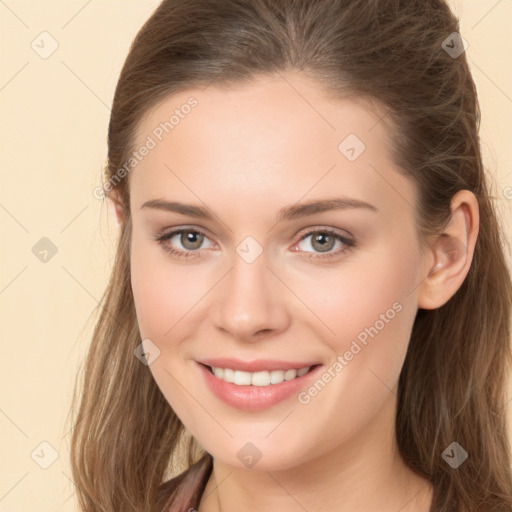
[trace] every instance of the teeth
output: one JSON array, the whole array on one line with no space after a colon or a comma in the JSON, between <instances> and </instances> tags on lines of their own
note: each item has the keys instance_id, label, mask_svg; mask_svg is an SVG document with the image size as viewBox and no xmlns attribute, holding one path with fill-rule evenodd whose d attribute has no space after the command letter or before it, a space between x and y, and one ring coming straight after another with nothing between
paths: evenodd
<instances>
[{"instance_id":1,"label":"teeth","mask_svg":"<svg viewBox=\"0 0 512 512\"><path fill-rule=\"evenodd\" d=\"M222 378L227 382L232 383L234 383L234 377L235 373L234 370L228 368L223 370L223 374Z\"/></svg>"},{"instance_id":2,"label":"teeth","mask_svg":"<svg viewBox=\"0 0 512 512\"><path fill-rule=\"evenodd\" d=\"M218 378L227 382L239 385L268 386L272 384L277 384L303 376L309 371L311 367L306 367L298 369L283 370L261 371L252 373L250 372L235 370L227 368L212 367L213 374Z\"/></svg>"},{"instance_id":3,"label":"teeth","mask_svg":"<svg viewBox=\"0 0 512 512\"><path fill-rule=\"evenodd\" d=\"M298 370L297 371L297 376L300 377L304 375L309 371L309 367L305 367L307 368L302 368Z\"/></svg>"},{"instance_id":4,"label":"teeth","mask_svg":"<svg viewBox=\"0 0 512 512\"><path fill-rule=\"evenodd\" d=\"M250 385L251 383L251 373L243 371L238 371L238 370L234 372L234 383L238 385Z\"/></svg>"}]
</instances>

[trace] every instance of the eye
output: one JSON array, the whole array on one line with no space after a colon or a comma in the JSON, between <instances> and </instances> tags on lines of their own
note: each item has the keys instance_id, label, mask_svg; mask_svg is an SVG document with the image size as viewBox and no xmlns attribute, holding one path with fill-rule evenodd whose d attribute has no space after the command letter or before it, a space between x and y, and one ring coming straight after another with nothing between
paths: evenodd
<instances>
[{"instance_id":1,"label":"eye","mask_svg":"<svg viewBox=\"0 0 512 512\"><path fill-rule=\"evenodd\" d=\"M318 230L310 231L302 236L299 242L293 247L299 247L299 251L310 252L314 253L304 257L310 260L313 259L324 259L339 256L352 248L356 245L354 240L347 237L331 229L316 229ZM299 246L302 242L311 237L312 237L308 245L312 247L314 251L308 251ZM330 252L336 246L336 242L338 242L338 251Z\"/></svg>"},{"instance_id":2,"label":"eye","mask_svg":"<svg viewBox=\"0 0 512 512\"><path fill-rule=\"evenodd\" d=\"M190 228L180 228L167 233L162 233L156 237L156 241L168 252L179 257L198 257L200 254L193 254L200 249L204 241L208 239L204 233L198 230ZM176 249L174 244L178 242L186 250ZM172 239L176 239L174 243Z\"/></svg>"}]
</instances>

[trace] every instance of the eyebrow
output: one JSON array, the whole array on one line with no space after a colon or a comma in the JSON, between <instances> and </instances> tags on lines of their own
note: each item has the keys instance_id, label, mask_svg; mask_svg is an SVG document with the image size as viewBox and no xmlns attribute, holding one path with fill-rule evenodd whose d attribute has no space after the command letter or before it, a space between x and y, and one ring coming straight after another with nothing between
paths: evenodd
<instances>
[{"instance_id":1,"label":"eyebrow","mask_svg":"<svg viewBox=\"0 0 512 512\"><path fill-rule=\"evenodd\" d=\"M280 222L284 220L293 220L324 212L333 210L356 209L367 209L378 213L378 209L374 206L361 200L350 198L342 197L322 200L313 200L308 202L295 204L284 207L280 209L276 217L276 222ZM159 199L156 199L145 202L140 209L146 208L174 212L193 217L212 220L214 219L214 214L209 209L204 207Z\"/></svg>"}]
</instances>

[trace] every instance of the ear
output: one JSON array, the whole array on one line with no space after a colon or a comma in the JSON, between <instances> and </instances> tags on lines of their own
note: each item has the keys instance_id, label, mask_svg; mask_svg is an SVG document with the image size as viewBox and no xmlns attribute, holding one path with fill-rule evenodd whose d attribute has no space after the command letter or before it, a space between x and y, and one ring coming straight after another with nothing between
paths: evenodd
<instances>
[{"instance_id":1,"label":"ear","mask_svg":"<svg viewBox=\"0 0 512 512\"><path fill-rule=\"evenodd\" d=\"M421 284L418 297L418 307L425 309L437 309L446 303L457 291L467 276L472 261L479 229L479 211L477 199L473 193L468 190L460 190L451 200L451 218L448 224L441 234L435 236L431 242L429 257L424 260L429 262L425 271L427 275Z\"/></svg>"},{"instance_id":2,"label":"ear","mask_svg":"<svg viewBox=\"0 0 512 512\"><path fill-rule=\"evenodd\" d=\"M118 225L124 224L125 218L125 210L119 192L116 189L109 191L107 197L114 209Z\"/></svg>"}]
</instances>

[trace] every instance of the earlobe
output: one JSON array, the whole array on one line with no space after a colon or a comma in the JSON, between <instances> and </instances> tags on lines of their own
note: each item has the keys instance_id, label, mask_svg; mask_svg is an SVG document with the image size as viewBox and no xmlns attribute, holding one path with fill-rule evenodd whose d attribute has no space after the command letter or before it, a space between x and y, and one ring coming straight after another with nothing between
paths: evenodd
<instances>
[{"instance_id":1,"label":"earlobe","mask_svg":"<svg viewBox=\"0 0 512 512\"><path fill-rule=\"evenodd\" d=\"M425 309L436 309L442 306L453 296L463 283L468 273L472 261L478 233L479 219L478 202L474 194L467 190L461 190L453 198L451 204L451 218L449 223L442 233L435 238L431 245L434 264L427 269L425 278L420 287L418 299L418 307Z\"/></svg>"},{"instance_id":2,"label":"earlobe","mask_svg":"<svg viewBox=\"0 0 512 512\"><path fill-rule=\"evenodd\" d=\"M122 206L118 203L116 203L114 204L115 208L116 218L119 225L121 226L124 222L125 217L124 216L124 210Z\"/></svg>"},{"instance_id":3,"label":"earlobe","mask_svg":"<svg viewBox=\"0 0 512 512\"><path fill-rule=\"evenodd\" d=\"M118 225L120 226L124 224L125 218L125 214L123 205L120 199L119 195L116 191L112 191L107 196L111 203L114 208L115 213Z\"/></svg>"}]
</instances>

